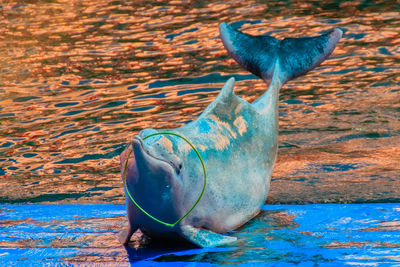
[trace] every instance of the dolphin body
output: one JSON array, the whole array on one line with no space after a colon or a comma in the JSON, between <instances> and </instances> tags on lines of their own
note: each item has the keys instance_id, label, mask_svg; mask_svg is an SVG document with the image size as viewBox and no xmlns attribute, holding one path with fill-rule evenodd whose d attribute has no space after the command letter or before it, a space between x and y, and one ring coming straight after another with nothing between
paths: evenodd
<instances>
[{"instance_id":1,"label":"dolphin body","mask_svg":"<svg viewBox=\"0 0 400 267\"><path fill-rule=\"evenodd\" d=\"M227 51L238 63L251 72L265 80L269 85L268 90L252 104L234 94L234 77L228 80L217 97L196 120L178 128L167 130L185 137L196 147L204 162L207 172L207 182L204 193L198 204L189 215L173 227L166 226L152 219L137 208L127 196L127 215L130 227L118 237L125 246L134 232L138 229L152 238L163 239L186 240L200 247L218 246L232 242L237 239L223 234L242 225L257 215L267 196L272 172L277 152L279 90L285 82L303 74L317 66L331 54L342 35L341 30L335 29L328 33L317 37L289 38L279 40L269 36L252 36L233 29L230 25L223 22L220 26L220 36ZM126 169L126 182L129 192L145 211L165 222L173 223L183 216L193 205L200 195L204 182L202 165L194 150L182 139L172 135L156 135L143 140L148 135L165 130L144 129L140 132L121 155L121 172L124 180L124 167L131 150Z\"/></svg>"}]
</instances>

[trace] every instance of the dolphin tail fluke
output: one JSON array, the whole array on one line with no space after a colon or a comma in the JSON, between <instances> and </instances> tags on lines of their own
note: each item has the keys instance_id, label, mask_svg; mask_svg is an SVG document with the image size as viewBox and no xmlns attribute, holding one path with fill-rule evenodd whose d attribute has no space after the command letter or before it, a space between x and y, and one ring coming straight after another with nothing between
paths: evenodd
<instances>
[{"instance_id":1,"label":"dolphin tail fluke","mask_svg":"<svg viewBox=\"0 0 400 267\"><path fill-rule=\"evenodd\" d=\"M279 40L270 36L254 36L240 32L224 22L220 26L220 32L223 43L229 54L242 66L254 74L269 82L272 78L276 64L279 60L281 84L287 81L304 74L316 67L331 54L342 35L342 31L336 28L328 33L315 37L287 38L283 40Z\"/></svg>"}]
</instances>

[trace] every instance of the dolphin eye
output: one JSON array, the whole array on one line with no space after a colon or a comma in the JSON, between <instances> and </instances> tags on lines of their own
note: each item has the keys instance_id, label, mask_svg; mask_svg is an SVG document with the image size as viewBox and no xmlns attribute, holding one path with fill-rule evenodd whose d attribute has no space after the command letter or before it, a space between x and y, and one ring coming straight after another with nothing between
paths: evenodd
<instances>
[{"instance_id":1,"label":"dolphin eye","mask_svg":"<svg viewBox=\"0 0 400 267\"><path fill-rule=\"evenodd\" d=\"M180 174L182 168L182 164L180 163L178 164L175 162L170 161L171 165L175 170L177 174Z\"/></svg>"},{"instance_id":2,"label":"dolphin eye","mask_svg":"<svg viewBox=\"0 0 400 267\"><path fill-rule=\"evenodd\" d=\"M182 164L180 164L178 165L177 174L180 174L182 168Z\"/></svg>"},{"instance_id":3,"label":"dolphin eye","mask_svg":"<svg viewBox=\"0 0 400 267\"><path fill-rule=\"evenodd\" d=\"M182 166L180 163L177 168L177 174L180 174Z\"/></svg>"}]
</instances>

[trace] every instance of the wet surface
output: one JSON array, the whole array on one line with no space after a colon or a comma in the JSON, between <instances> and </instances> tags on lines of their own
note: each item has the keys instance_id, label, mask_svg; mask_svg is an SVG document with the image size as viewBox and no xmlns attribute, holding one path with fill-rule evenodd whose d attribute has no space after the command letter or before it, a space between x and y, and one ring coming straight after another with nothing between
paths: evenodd
<instances>
[{"instance_id":1,"label":"wet surface","mask_svg":"<svg viewBox=\"0 0 400 267\"><path fill-rule=\"evenodd\" d=\"M215 1L87 1L10 1L0 5L0 58L2 65L0 74L0 203L42 203L51 202L74 203L124 203L118 156L131 138L143 128L177 127L195 119L215 97L226 80L233 76L237 79L236 94L251 102L267 89L263 82L242 69L228 57L218 36L218 23L228 22L251 34L269 34L279 38L317 35L338 26L345 32L343 38L329 60L305 76L289 82L281 90L280 115L280 148L268 199L269 203L344 202L399 202L400 140L400 71L399 4L394 1L289 1Z\"/></svg>"},{"instance_id":2,"label":"wet surface","mask_svg":"<svg viewBox=\"0 0 400 267\"><path fill-rule=\"evenodd\" d=\"M230 265L263 263L273 266L306 266L315 265L332 266L355 265L392 266L400 263L400 221L398 220L399 204L369 204L265 205L259 215L236 231L227 234L238 237L238 241L228 246L204 249L191 247L175 246L165 243L159 243L146 239L138 231L133 237L128 247L121 246L117 239L117 232L126 227L125 208L121 205L77 205L1 205L0 244L0 259L2 263L28 265L37 263L46 264L96 264L126 266L132 264L150 266L155 264L163 266L174 266L192 263L208 266L216 264Z\"/></svg>"}]
</instances>

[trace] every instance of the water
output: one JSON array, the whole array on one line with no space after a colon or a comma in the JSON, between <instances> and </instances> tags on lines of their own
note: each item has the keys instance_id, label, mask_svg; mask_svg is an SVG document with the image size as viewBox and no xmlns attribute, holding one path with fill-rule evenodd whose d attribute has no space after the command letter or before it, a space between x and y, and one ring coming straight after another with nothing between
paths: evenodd
<instances>
[{"instance_id":1,"label":"water","mask_svg":"<svg viewBox=\"0 0 400 267\"><path fill-rule=\"evenodd\" d=\"M400 223L398 219L399 203L376 203L374 204L324 204L302 205L265 205L259 215L235 231L231 231L228 235L237 237L238 241L222 247L206 248L198 248L187 246L174 246L170 243L151 242L141 239L140 233L135 233L129 247L122 247L116 237L117 231L126 226L124 205L102 204L96 205L84 204L62 205L55 204L45 205L20 205L0 205L2 220L0 226L0 258L3 266L35 266L39 264L50 266L161 266L217 266L221 265L248 266L354 266L398 266L400 262Z\"/></svg>"},{"instance_id":2,"label":"water","mask_svg":"<svg viewBox=\"0 0 400 267\"><path fill-rule=\"evenodd\" d=\"M266 33L279 38L317 35L338 26L344 31L344 36L331 57L315 70L286 84L281 90L280 115L280 148L267 203L350 202L364 202L399 201L400 141L400 5L394 1L225 1L88 1L9 1L0 5L0 154L0 203L124 203L124 198L118 156L132 137L143 128L166 128L177 127L195 119L216 96L225 81L233 75L236 79L236 93L248 101L256 100L267 88L262 81L244 70L228 57L218 36L218 24L222 22L234 23L244 32L256 35Z\"/></svg>"}]
</instances>

